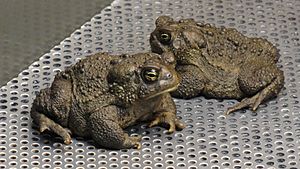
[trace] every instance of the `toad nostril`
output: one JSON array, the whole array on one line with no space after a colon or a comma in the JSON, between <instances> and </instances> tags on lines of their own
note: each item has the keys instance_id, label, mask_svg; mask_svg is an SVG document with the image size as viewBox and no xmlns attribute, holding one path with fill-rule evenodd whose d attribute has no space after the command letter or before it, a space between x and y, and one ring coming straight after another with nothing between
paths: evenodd
<instances>
[{"instance_id":1,"label":"toad nostril","mask_svg":"<svg viewBox=\"0 0 300 169\"><path fill-rule=\"evenodd\" d=\"M166 75L167 79L171 79L173 76L171 73L167 73Z\"/></svg>"}]
</instances>

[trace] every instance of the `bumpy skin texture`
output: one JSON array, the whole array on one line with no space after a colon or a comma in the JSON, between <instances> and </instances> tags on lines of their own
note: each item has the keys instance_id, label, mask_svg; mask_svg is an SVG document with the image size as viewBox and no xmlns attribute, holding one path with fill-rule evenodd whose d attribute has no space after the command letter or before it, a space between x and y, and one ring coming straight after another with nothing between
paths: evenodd
<instances>
[{"instance_id":1,"label":"bumpy skin texture","mask_svg":"<svg viewBox=\"0 0 300 169\"><path fill-rule=\"evenodd\" d=\"M272 97L277 95L284 85L284 78L283 73L276 65L279 56L278 49L265 39L259 38L250 38L243 35L233 28L218 28L209 24L198 23L191 19L184 19L176 21L167 16L160 16L156 21L156 29L151 33L150 42L152 51L156 53L173 52L175 56L174 63L177 71L182 79L180 85L176 91L172 92L172 96L186 99L201 95L211 98L229 98L243 100L233 107L229 108L226 113L227 114L245 107L250 107L255 111L260 103Z\"/></svg>"},{"instance_id":2,"label":"bumpy skin texture","mask_svg":"<svg viewBox=\"0 0 300 169\"><path fill-rule=\"evenodd\" d=\"M38 125L41 132L48 129L61 136L66 144L71 144L71 133L83 137L92 137L97 145L113 149L134 148L140 148L140 136L128 136L123 129L140 121L150 121L150 126L161 124L167 124L169 127L169 132L173 132L177 129L182 129L186 126L176 117L176 108L169 92L176 89L179 84L179 79L173 67L163 61L159 55L151 53L144 53L132 55L109 55L105 53L100 53L88 57L80 61L73 66L57 74L51 87L41 91L34 101L31 112L31 116L34 122Z\"/></svg>"}]
</instances>

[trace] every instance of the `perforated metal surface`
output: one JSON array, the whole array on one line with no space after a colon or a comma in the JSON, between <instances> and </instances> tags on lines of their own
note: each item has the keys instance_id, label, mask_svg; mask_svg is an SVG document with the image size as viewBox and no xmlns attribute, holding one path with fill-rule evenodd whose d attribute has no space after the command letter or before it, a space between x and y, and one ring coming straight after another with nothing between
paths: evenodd
<instances>
[{"instance_id":1,"label":"perforated metal surface","mask_svg":"<svg viewBox=\"0 0 300 169\"><path fill-rule=\"evenodd\" d=\"M0 168L75 168L115 168L130 169L139 168L150 169L165 168L169 169L180 168L196 169L209 168L215 169L236 168L284 168L295 169L300 168L300 108L299 104L300 88L300 46L299 38L300 18L300 0L283 1L275 0L264 1L260 0L252 1L228 0L224 1L218 0L213 1L205 0L192 1L164 0L159 1L147 0L126 0L115 2L93 18L61 43L30 66L28 70L24 70L18 77L1 88L0 103ZM143 135L142 150L129 150L111 151L103 149L96 149L91 142L80 138L73 138L72 145L63 145L58 137L48 134L39 135L32 127L29 111L36 92L50 85L56 72L75 63L77 59L96 52L105 51L110 51L114 53L135 52L149 50L149 34L154 28L154 22L156 17L163 14L171 15L177 19L191 17L197 20L236 28L247 35L265 37L277 45L280 50L281 56L279 64L286 76L285 87L278 97L260 106L257 112L245 111L239 111L226 117L222 114L229 106L237 102L233 100L227 100L221 101L200 97L190 100L175 100L178 108L178 114L189 126L184 130L170 135L166 134L162 128L158 127L148 129L145 124L136 126L128 129L129 133L137 133Z\"/></svg>"}]
</instances>

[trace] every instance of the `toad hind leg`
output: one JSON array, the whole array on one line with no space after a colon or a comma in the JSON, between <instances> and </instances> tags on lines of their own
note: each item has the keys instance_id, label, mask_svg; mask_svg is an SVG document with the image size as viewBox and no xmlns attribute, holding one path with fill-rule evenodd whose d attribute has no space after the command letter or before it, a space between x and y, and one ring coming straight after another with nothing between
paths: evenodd
<instances>
[{"instance_id":1,"label":"toad hind leg","mask_svg":"<svg viewBox=\"0 0 300 169\"><path fill-rule=\"evenodd\" d=\"M124 132L124 131L118 123L118 119L111 115L118 111L116 107L114 106L108 106L100 109L102 110L94 113L90 116L91 134L93 139L96 143L97 145L113 149L122 149L135 148L140 149L141 147L141 136L128 136L128 134Z\"/></svg>"},{"instance_id":2,"label":"toad hind leg","mask_svg":"<svg viewBox=\"0 0 300 169\"><path fill-rule=\"evenodd\" d=\"M70 144L71 142L71 140L70 131L69 131L46 116L45 115L38 112L34 109L31 112L31 116L36 124L38 124L40 132L44 132L46 129L52 131L63 138L65 144Z\"/></svg>"},{"instance_id":3,"label":"toad hind leg","mask_svg":"<svg viewBox=\"0 0 300 169\"><path fill-rule=\"evenodd\" d=\"M244 99L239 103L238 103L232 107L229 107L225 113L225 115L228 115L233 112L247 107L252 107L252 110L255 111L257 107L257 106L262 102L258 100L258 99L260 95L260 93L257 93L256 95L250 98L246 98ZM256 107L253 106L256 105Z\"/></svg>"},{"instance_id":4,"label":"toad hind leg","mask_svg":"<svg viewBox=\"0 0 300 169\"><path fill-rule=\"evenodd\" d=\"M239 80L241 89L246 93L250 94L256 92L254 96L247 98L244 99L239 103L232 107L228 108L228 110L224 113L227 115L237 110L248 107L252 107L251 108L254 112L262 102L268 99L277 95L283 86L284 82L284 79L283 72L277 68L275 64L273 65L268 65L261 63L259 66L254 64L253 63L251 67L250 65L250 71L252 68L252 73L248 73L246 72L241 74L241 76ZM248 68L247 66L248 70L249 72L249 66Z\"/></svg>"}]
</instances>

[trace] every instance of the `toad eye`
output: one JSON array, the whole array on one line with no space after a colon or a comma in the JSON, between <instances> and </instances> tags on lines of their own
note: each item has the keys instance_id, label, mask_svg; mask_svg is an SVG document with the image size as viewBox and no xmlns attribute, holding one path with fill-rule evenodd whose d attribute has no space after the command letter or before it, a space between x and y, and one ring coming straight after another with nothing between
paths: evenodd
<instances>
[{"instance_id":1,"label":"toad eye","mask_svg":"<svg viewBox=\"0 0 300 169\"><path fill-rule=\"evenodd\" d=\"M171 40L171 35L168 33L161 33L160 36L160 42L163 44L169 44Z\"/></svg>"},{"instance_id":2,"label":"toad eye","mask_svg":"<svg viewBox=\"0 0 300 169\"><path fill-rule=\"evenodd\" d=\"M159 70L158 70L154 68L146 68L143 70L142 71L141 75L143 79L146 83L151 83L157 81L159 76Z\"/></svg>"}]
</instances>

